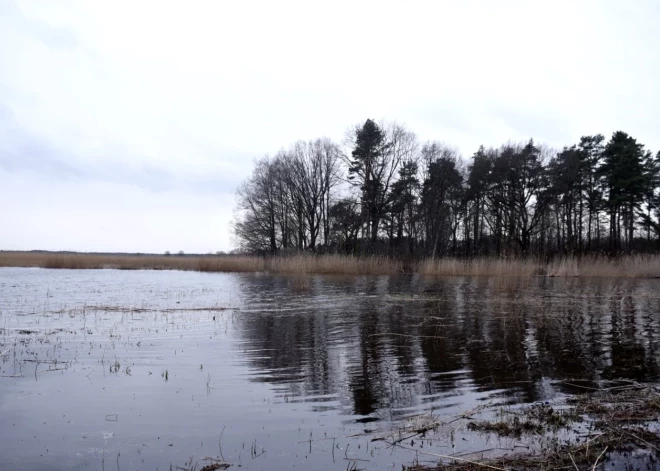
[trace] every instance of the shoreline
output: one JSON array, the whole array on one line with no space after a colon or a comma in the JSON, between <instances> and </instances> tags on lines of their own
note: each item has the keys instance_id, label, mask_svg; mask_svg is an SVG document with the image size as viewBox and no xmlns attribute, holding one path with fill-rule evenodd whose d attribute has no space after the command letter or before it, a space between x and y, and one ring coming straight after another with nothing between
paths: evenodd
<instances>
[{"instance_id":1,"label":"shoreline","mask_svg":"<svg viewBox=\"0 0 660 471\"><path fill-rule=\"evenodd\" d=\"M437 471L441 470L470 471L493 469L502 471L562 469L593 470L603 465L645 464L650 467L656 466L660 449L660 437L657 433L660 394L657 384L638 383L630 380L619 380L592 386L570 385L583 390L580 394L572 395L558 401L527 404L520 407L501 406L469 411L449 421L430 416L416 422L414 426L386 434L384 439L393 448L399 447L438 462L435 464L416 464L406 467L406 471ZM448 423L488 439L494 446L458 455L449 452L445 454L429 453L421 447L407 445L411 437L423 444L424 440L432 441ZM501 445L510 442L520 446L508 448ZM397 439L403 435L407 442Z\"/></svg>"},{"instance_id":2,"label":"shoreline","mask_svg":"<svg viewBox=\"0 0 660 471\"><path fill-rule=\"evenodd\" d=\"M560 277L627 278L660 278L660 255L629 255L612 258L594 256L574 257L562 257L546 262L533 259L487 257L468 259L444 258L407 262L383 256L358 257L347 255L327 255L299 254L264 257L249 255L173 255L103 254L36 252L16 252L2 251L0 255L0 267L35 267L53 269L110 269L133 270L174 270L208 272L261 272L302 275L328 274L343 275L377 275L416 274L431 276Z\"/></svg>"}]
</instances>

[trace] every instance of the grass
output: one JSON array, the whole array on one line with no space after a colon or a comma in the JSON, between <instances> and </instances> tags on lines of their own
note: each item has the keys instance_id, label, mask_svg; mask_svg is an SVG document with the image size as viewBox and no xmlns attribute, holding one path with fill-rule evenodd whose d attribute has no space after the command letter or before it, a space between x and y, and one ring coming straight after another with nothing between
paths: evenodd
<instances>
[{"instance_id":1,"label":"grass","mask_svg":"<svg viewBox=\"0 0 660 471\"><path fill-rule=\"evenodd\" d=\"M624 463L634 452L639 460L645 463L645 469L657 469L660 452L660 436L654 431L660 409L660 392L656 386L627 381L608 388L584 388L590 392L569 398L565 406L558 411L549 405L531 405L520 409L502 410L499 414L480 420L472 420L472 415L479 415L479 411L472 411L461 418L468 418L467 430L489 437L487 443L499 443L508 437L515 439L517 443L534 444L525 447L528 451L507 453L497 457L483 458L484 454L497 448L492 448L461 454L457 456L436 454L402 445L401 441L389 439L391 446L442 459L437 465L429 466L416 464L405 469L409 471L436 471L443 470L466 471L491 469L502 470L518 469L523 470L594 470L608 462L615 452L624 462L614 463L625 469L639 469L630 467L635 461ZM416 436L425 437L430 428L426 425ZM414 436L408 429L406 437ZM438 422L434 430L444 425ZM529 440L521 441L523 436L528 436Z\"/></svg>"},{"instance_id":2,"label":"grass","mask_svg":"<svg viewBox=\"0 0 660 471\"><path fill-rule=\"evenodd\" d=\"M112 268L119 269L182 270L208 272L265 272L291 274L306 276L310 274L373 275L397 274L404 272L404 264L399 260L382 256L368 257L358 257L342 255L323 255L301 254L288 256L264 257L244 255L205 255L197 256L129 255L33 252L0 252L0 267L29 267L81 269L93 269ZM422 260L410 268L413 272L430 276L483 276L529 278L536 276L569 277L654 278L660 278L660 255L634 255L614 258L587 256L581 258L571 257L557 258L548 263L534 258L487 258L461 259L451 258Z\"/></svg>"},{"instance_id":3,"label":"grass","mask_svg":"<svg viewBox=\"0 0 660 471\"><path fill-rule=\"evenodd\" d=\"M544 274L544 265L532 259L504 258L487 258L465 259L445 258L447 259L430 259L422 261L418 267L418 272L424 275L445 276L525 276L525 277Z\"/></svg>"},{"instance_id":4,"label":"grass","mask_svg":"<svg viewBox=\"0 0 660 471\"><path fill-rule=\"evenodd\" d=\"M385 257L367 257L361 258L342 255L322 255L318 256L308 255L293 255L295 256L275 257L267 260L266 267L267 271L278 273L305 274L307 273L322 274L370 275L381 275L402 273L403 269L400 261Z\"/></svg>"},{"instance_id":5,"label":"grass","mask_svg":"<svg viewBox=\"0 0 660 471\"><path fill-rule=\"evenodd\" d=\"M257 272L266 271L274 273L301 274L322 274L371 275L402 273L402 262L385 257L367 257L361 258L338 255L329 255L315 256L307 254L268 258L246 255L208 256L185 256L86 254L79 253L59 254L36 252L0 252L0 267L38 267L54 269L101 269L108 268L132 270L140 269L163 270L180 270L210 272Z\"/></svg>"},{"instance_id":6,"label":"grass","mask_svg":"<svg viewBox=\"0 0 660 471\"><path fill-rule=\"evenodd\" d=\"M634 255L615 258L587 256L581 258L573 257L565 257L554 259L548 263L534 259L506 258L448 259L427 260L420 262L417 271L423 275L444 276L482 276L515 277L549 276L554 277L600 277L623 278L660 278L660 255Z\"/></svg>"},{"instance_id":7,"label":"grass","mask_svg":"<svg viewBox=\"0 0 660 471\"><path fill-rule=\"evenodd\" d=\"M250 256L210 256L123 255L71 253L64 254L41 252L0 252L0 267L38 267L56 269L101 269L108 268L132 270L142 269L159 270L175 270L213 272L253 272L265 270L265 261L262 257Z\"/></svg>"}]
</instances>

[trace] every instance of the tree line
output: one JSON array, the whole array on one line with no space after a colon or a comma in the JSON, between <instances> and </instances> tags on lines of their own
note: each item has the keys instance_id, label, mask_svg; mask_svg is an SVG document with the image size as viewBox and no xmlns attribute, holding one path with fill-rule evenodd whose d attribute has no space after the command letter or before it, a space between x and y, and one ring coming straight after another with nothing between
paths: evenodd
<instances>
[{"instance_id":1,"label":"tree line","mask_svg":"<svg viewBox=\"0 0 660 471\"><path fill-rule=\"evenodd\" d=\"M419 143L414 133L394 121L377 123L371 119L350 129L342 146L326 138L299 143L257 161L252 174L237 190L237 212L233 228L237 243L243 251L255 253L308 250L313 252L359 254L376 253L408 257L475 256L546 256L597 253L617 254L657 250L660 246L660 152L654 155L627 133L617 130L608 141L602 134L582 137L578 143L557 151L531 140L520 143L509 142L499 147L480 147L469 160L463 159L456 149L439 142Z\"/></svg>"}]
</instances>

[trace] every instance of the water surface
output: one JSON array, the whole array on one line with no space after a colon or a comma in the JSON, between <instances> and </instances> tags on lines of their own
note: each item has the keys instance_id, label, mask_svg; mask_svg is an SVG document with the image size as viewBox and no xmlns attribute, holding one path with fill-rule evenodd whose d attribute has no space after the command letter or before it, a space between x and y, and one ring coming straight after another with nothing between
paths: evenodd
<instances>
[{"instance_id":1,"label":"water surface","mask_svg":"<svg viewBox=\"0 0 660 471\"><path fill-rule=\"evenodd\" d=\"M219 458L246 469L345 469L354 463L361 469L399 469L415 460L415 454L360 434L390 430L424 412L450 418L480 406L527 404L539 401L559 402L587 383L622 378L651 383L659 380L658 351L660 344L660 280L525 279L516 281L488 278L427 278L415 276L345 278L314 276L304 292L299 281L287 277L258 274L210 274L169 271L59 270L1 268L0 273L0 469L71 470L93 469L106 470L201 468L206 457ZM420 444L427 451L456 455L489 447L485 438L457 429Z\"/></svg>"}]
</instances>

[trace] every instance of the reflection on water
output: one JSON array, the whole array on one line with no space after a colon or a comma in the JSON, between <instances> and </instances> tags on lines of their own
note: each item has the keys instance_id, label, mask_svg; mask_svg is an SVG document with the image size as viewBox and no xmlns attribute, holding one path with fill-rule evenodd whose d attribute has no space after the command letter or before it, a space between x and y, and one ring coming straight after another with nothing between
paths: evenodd
<instances>
[{"instance_id":1,"label":"reflection on water","mask_svg":"<svg viewBox=\"0 0 660 471\"><path fill-rule=\"evenodd\" d=\"M483 278L446 278L384 277L354 281L317 278L309 294L278 300L277 294L287 291L287 279L261 278L241 284L243 299L255 305L240 320L254 379L280 385L280 393L289 397L340 394L350 414L389 418L400 410L423 405L441 408L448 397L469 389L494 392L513 401L532 402L546 399L555 392L552 380L592 380L625 378L640 381L656 381L659 375L657 352L660 340L660 297L657 293L658 281L615 281L539 278L520 288L514 283L502 289L498 280ZM269 301L276 307L267 313L262 310Z\"/></svg>"},{"instance_id":2,"label":"reflection on water","mask_svg":"<svg viewBox=\"0 0 660 471\"><path fill-rule=\"evenodd\" d=\"M449 415L485 402L512 404L550 400L577 391L568 383L623 378L644 382L659 380L657 353L660 340L660 281L636 280L433 278L413 276L352 278L312 277L308 291L297 292L290 278L250 274L233 275L172 272L56 271L29 269L1 269L0 274L0 418L0 463L2 469L29 464L47 469L104 469L110 454L118 465L166 469L168 465L223 453L228 461L253 469L287 469L300 463L325 469L346 469L346 461L336 462L331 445L299 444L312 436L341 437L431 410ZM354 450L368 469L411 463L408 454ZM116 423L105 420L107 414L120 412ZM65 362L63 369L53 369L52 360ZM251 452L253 443L269 460ZM75 406L61 402L75 397ZM113 373L113 361L121 366Z\"/></svg>"}]
</instances>

